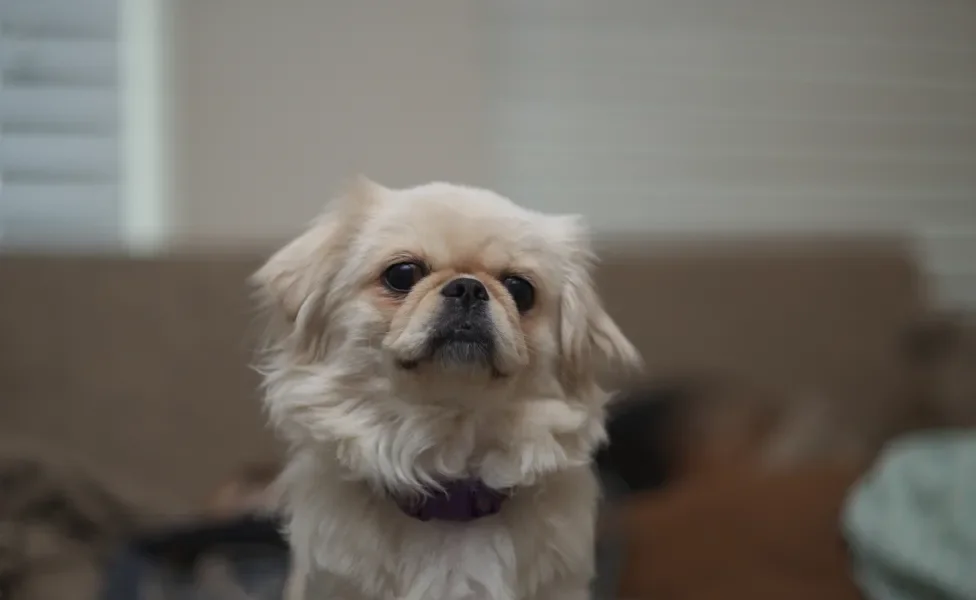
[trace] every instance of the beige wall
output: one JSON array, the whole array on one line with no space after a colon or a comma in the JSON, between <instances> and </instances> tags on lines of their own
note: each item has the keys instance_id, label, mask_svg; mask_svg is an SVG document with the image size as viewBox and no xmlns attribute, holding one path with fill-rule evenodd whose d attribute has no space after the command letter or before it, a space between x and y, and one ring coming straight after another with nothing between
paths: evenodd
<instances>
[{"instance_id":1,"label":"beige wall","mask_svg":"<svg viewBox=\"0 0 976 600\"><path fill-rule=\"evenodd\" d=\"M484 75L474 0L179 0L174 13L175 167L177 182L171 221L171 239L194 244L241 245L277 240L292 233L317 210L342 180L359 171L390 185L405 185L433 179L452 179L474 184L487 183Z\"/></svg>"},{"instance_id":2,"label":"beige wall","mask_svg":"<svg viewBox=\"0 0 976 600\"><path fill-rule=\"evenodd\" d=\"M883 230L914 235L945 298L976 302L976 219L972 199L976 184L976 79L973 71L975 4L942 2L920 11L926 0L805 3L773 0L668 0L534 3L480 0L151 0L174 8L175 186L164 237L173 242L212 246L268 245L294 234L346 177L361 172L395 187L439 178L492 186L535 209L583 213L601 236L700 231Z\"/></svg>"}]
</instances>

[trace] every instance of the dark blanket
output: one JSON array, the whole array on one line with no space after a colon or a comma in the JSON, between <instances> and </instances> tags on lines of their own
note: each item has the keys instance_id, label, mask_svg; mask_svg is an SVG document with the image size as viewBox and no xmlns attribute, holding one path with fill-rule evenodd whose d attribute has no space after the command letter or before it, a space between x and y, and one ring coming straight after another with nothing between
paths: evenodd
<instances>
[{"instance_id":1,"label":"dark blanket","mask_svg":"<svg viewBox=\"0 0 976 600\"><path fill-rule=\"evenodd\" d=\"M110 568L103 600L140 600L146 598L162 600L192 599L197 600L279 600L282 596L288 570L288 550L277 520L263 517L244 517L219 523L207 522L185 524L141 536L130 543L119 555Z\"/></svg>"},{"instance_id":2,"label":"dark blanket","mask_svg":"<svg viewBox=\"0 0 976 600\"><path fill-rule=\"evenodd\" d=\"M0 453L0 582L0 599L9 600L91 600L98 594L103 564L135 526L129 509L95 477L80 467L52 457L34 449L5 447Z\"/></svg>"}]
</instances>

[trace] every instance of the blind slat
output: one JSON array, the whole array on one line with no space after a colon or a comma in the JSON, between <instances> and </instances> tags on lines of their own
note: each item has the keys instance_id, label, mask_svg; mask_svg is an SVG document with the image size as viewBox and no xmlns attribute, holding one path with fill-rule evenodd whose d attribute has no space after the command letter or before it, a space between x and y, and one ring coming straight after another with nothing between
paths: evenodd
<instances>
[{"instance_id":1,"label":"blind slat","mask_svg":"<svg viewBox=\"0 0 976 600\"><path fill-rule=\"evenodd\" d=\"M34 179L50 178L55 180L68 178L114 180L118 170L118 151L116 138L112 136L33 134L5 134L0 139L0 171L6 181L17 174L28 175Z\"/></svg>"},{"instance_id":2,"label":"blind slat","mask_svg":"<svg viewBox=\"0 0 976 600\"><path fill-rule=\"evenodd\" d=\"M116 210L105 213L104 218L94 218L89 210L82 214L75 214L73 219L66 215L62 216L9 214L5 216L0 224L0 249L37 251L36 250L73 252L82 249L111 249L119 242L118 224L115 219Z\"/></svg>"},{"instance_id":3,"label":"blind slat","mask_svg":"<svg viewBox=\"0 0 976 600\"><path fill-rule=\"evenodd\" d=\"M114 185L42 184L35 185L5 184L2 189L3 200L0 204L0 246L7 248L43 248L48 249L111 245L119 236L118 192Z\"/></svg>"},{"instance_id":4,"label":"blind slat","mask_svg":"<svg viewBox=\"0 0 976 600\"><path fill-rule=\"evenodd\" d=\"M114 40L67 40L56 38L28 38L5 34L0 36L0 65L6 87L27 84L53 84L110 87L115 85L117 78L117 46Z\"/></svg>"},{"instance_id":5,"label":"blind slat","mask_svg":"<svg viewBox=\"0 0 976 600\"><path fill-rule=\"evenodd\" d=\"M118 89L112 88L85 88L54 86L6 86L0 89L0 123L8 130L38 129L52 131L115 131L118 125L119 113Z\"/></svg>"},{"instance_id":6,"label":"blind slat","mask_svg":"<svg viewBox=\"0 0 976 600\"><path fill-rule=\"evenodd\" d=\"M18 34L45 37L115 39L117 31L117 0L3 0L0 4L0 25L4 34Z\"/></svg>"},{"instance_id":7,"label":"blind slat","mask_svg":"<svg viewBox=\"0 0 976 600\"><path fill-rule=\"evenodd\" d=\"M54 222L83 222L89 220L88 215L93 215L101 222L116 212L118 195L117 185L111 184L45 183L24 184L16 183L4 183L2 189L3 201L0 205L0 218L4 224L9 219L44 221L48 217ZM3 227L9 232L10 227Z\"/></svg>"}]
</instances>

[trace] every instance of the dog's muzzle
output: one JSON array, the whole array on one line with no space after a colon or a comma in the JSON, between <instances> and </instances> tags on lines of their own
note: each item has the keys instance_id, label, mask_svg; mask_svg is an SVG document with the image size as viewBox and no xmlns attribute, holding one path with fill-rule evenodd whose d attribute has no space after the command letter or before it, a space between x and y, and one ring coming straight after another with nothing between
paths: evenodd
<instances>
[{"instance_id":1,"label":"dog's muzzle","mask_svg":"<svg viewBox=\"0 0 976 600\"><path fill-rule=\"evenodd\" d=\"M431 357L444 364L490 364L494 354L494 339L493 328L488 308L489 300L488 292L484 285L475 278L462 277L453 280L444 285L440 292L443 297L441 310L435 320L429 342L429 352Z\"/></svg>"}]
</instances>

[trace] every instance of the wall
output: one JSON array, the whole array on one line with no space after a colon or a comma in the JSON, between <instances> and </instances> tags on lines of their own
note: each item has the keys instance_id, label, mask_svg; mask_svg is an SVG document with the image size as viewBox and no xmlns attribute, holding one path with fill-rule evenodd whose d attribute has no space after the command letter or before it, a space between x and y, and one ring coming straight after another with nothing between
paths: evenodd
<instances>
[{"instance_id":1,"label":"wall","mask_svg":"<svg viewBox=\"0 0 976 600\"><path fill-rule=\"evenodd\" d=\"M487 184L485 95L474 0L358 0L346 2L315 0L181 0L174 6L175 166L176 179L170 236L179 243L226 246L277 241L289 235L314 214L343 179L360 172L389 185L405 185L431 179L452 179L474 184Z\"/></svg>"},{"instance_id":2,"label":"wall","mask_svg":"<svg viewBox=\"0 0 976 600\"><path fill-rule=\"evenodd\" d=\"M393 186L443 179L488 185L542 210L582 212L604 236L720 231L886 231L916 236L924 262L947 303L976 303L976 271L970 261L976 243L976 4L919 0L665 0L555 0L547 2L452 0L175 0L176 174L170 240L210 246L265 245L289 236L317 210L343 179L360 172Z\"/></svg>"},{"instance_id":3,"label":"wall","mask_svg":"<svg viewBox=\"0 0 976 600\"><path fill-rule=\"evenodd\" d=\"M976 305L976 88L976 3L916 0L573 0L532 2L498 0L489 4L494 15L496 80L498 188L539 207L584 212L599 231L642 236L680 232L847 232L884 231L913 236L943 301Z\"/></svg>"}]
</instances>

